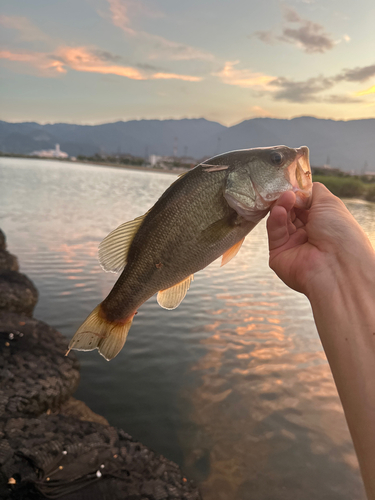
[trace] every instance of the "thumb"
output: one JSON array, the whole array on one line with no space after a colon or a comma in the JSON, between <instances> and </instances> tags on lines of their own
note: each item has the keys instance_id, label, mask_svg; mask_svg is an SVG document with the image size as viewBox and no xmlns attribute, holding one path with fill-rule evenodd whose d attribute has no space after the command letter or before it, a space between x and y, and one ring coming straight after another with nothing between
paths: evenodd
<instances>
[{"instance_id":1,"label":"thumb","mask_svg":"<svg viewBox=\"0 0 375 500\"><path fill-rule=\"evenodd\" d=\"M290 236L288 216L288 212L293 208L296 198L294 192L289 191L282 194L271 209L271 212L267 221L267 228L269 243L269 250L271 251L283 245L288 241Z\"/></svg>"}]
</instances>

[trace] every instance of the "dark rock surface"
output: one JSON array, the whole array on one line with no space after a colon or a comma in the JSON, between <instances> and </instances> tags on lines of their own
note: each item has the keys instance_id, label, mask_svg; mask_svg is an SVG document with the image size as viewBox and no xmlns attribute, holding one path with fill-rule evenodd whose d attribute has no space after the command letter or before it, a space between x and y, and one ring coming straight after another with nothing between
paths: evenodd
<instances>
[{"instance_id":1,"label":"dark rock surface","mask_svg":"<svg viewBox=\"0 0 375 500\"><path fill-rule=\"evenodd\" d=\"M1 229L0 230L0 250L5 250L6 248L6 239L5 235Z\"/></svg>"},{"instance_id":2,"label":"dark rock surface","mask_svg":"<svg viewBox=\"0 0 375 500\"><path fill-rule=\"evenodd\" d=\"M50 498L60 498L66 500L90 499L127 500L199 500L200 496L196 488L184 477L176 464L156 454L121 430L91 422L78 421L74 418L61 415L44 415L36 419L16 418L0 424L0 431L3 436L0 447L0 464L5 477L12 478L11 485L4 485L0 495L3 499Z\"/></svg>"},{"instance_id":3,"label":"dark rock surface","mask_svg":"<svg viewBox=\"0 0 375 500\"><path fill-rule=\"evenodd\" d=\"M67 401L62 404L57 412L62 415L69 416L73 416L80 420L99 423L103 425L110 425L106 418L93 412L85 403L72 397L70 397Z\"/></svg>"},{"instance_id":4,"label":"dark rock surface","mask_svg":"<svg viewBox=\"0 0 375 500\"><path fill-rule=\"evenodd\" d=\"M0 271L6 270L17 271L18 271L19 268L18 261L17 257L11 254L7 251L4 249L0 249Z\"/></svg>"},{"instance_id":5,"label":"dark rock surface","mask_svg":"<svg viewBox=\"0 0 375 500\"><path fill-rule=\"evenodd\" d=\"M38 292L31 280L24 275L16 271L6 270L0 272L0 310L25 314L31 317L38 299Z\"/></svg>"},{"instance_id":6,"label":"dark rock surface","mask_svg":"<svg viewBox=\"0 0 375 500\"><path fill-rule=\"evenodd\" d=\"M121 430L111 427L105 418L96 414L82 402L71 397L79 383L79 365L74 352L65 357L68 341L59 332L42 322L30 317L37 302L38 293L32 282L25 276L10 268L18 260L5 250L5 235L0 231L0 500L42 500L50 498L65 500L201 500L199 492L193 484L185 478L177 465L152 451ZM1 270L1 263L7 261L7 270Z\"/></svg>"},{"instance_id":7,"label":"dark rock surface","mask_svg":"<svg viewBox=\"0 0 375 500\"><path fill-rule=\"evenodd\" d=\"M49 410L56 410L68 399L78 386L79 378L79 368L76 356L72 353L66 358L67 340L60 333L43 322L13 313L0 312L0 417L37 416Z\"/></svg>"},{"instance_id":8,"label":"dark rock surface","mask_svg":"<svg viewBox=\"0 0 375 500\"><path fill-rule=\"evenodd\" d=\"M0 271L7 270L18 271L19 269L18 261L17 257L9 253L6 249L6 238L4 233L0 230Z\"/></svg>"}]
</instances>

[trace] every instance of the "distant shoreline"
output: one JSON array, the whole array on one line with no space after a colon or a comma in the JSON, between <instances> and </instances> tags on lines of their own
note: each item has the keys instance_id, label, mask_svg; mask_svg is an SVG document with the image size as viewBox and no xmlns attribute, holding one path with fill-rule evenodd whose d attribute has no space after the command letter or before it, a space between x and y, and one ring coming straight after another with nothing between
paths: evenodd
<instances>
[{"instance_id":1,"label":"distant shoreline","mask_svg":"<svg viewBox=\"0 0 375 500\"><path fill-rule=\"evenodd\" d=\"M188 171L188 169L182 169L176 168L168 170L159 168L146 167L142 166L121 164L105 162L100 162L86 161L78 160L74 161L67 159L51 158L31 156L11 154L11 155L1 154L0 158L15 158L28 159L48 161L57 161L62 163L75 164L91 165L98 166L103 166L115 168L135 170L142 171L164 173L177 175Z\"/></svg>"},{"instance_id":2,"label":"distant shoreline","mask_svg":"<svg viewBox=\"0 0 375 500\"><path fill-rule=\"evenodd\" d=\"M339 176L336 172L319 172L322 169L316 168L319 171L313 174L313 181L323 183L332 193L341 198L347 199L354 198L361 199L375 203L375 177L373 180L367 179L366 183L362 181L367 175L361 176L356 175L354 176L346 175L342 171ZM73 165L76 164L100 166L138 171L152 172L176 175L181 175L190 169L177 168L169 169L154 168L135 165L120 164L116 163L104 162L84 161L80 160L74 161L66 159L53 158L33 157L22 155L10 155L2 154L0 157L13 158L18 158L56 161L68 163Z\"/></svg>"}]
</instances>

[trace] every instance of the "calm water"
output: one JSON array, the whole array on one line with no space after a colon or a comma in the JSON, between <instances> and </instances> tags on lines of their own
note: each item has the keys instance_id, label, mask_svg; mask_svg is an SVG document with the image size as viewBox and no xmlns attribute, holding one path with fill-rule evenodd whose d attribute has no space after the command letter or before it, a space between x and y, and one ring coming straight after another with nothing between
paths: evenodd
<instances>
[{"instance_id":1,"label":"calm water","mask_svg":"<svg viewBox=\"0 0 375 500\"><path fill-rule=\"evenodd\" d=\"M316 331L308 301L301 295L288 289L268 268L265 224L263 220L250 235L236 258L222 269L217 261L196 275L190 291L180 307L173 311L161 310L154 297L142 306L133 324L125 348L110 364L95 352L78 353L82 366L80 387L75 397L83 400L95 411L160 453L178 462L187 474L198 481L205 500L312 500L365 500L356 459L333 381ZM70 338L83 319L108 294L117 276L102 271L97 260L97 245L109 232L123 222L144 213L174 179L173 175L45 161L0 158L0 226L7 235L9 250L19 257L21 268L36 284L41 296L34 315L53 326ZM351 200L347 205L375 244L375 205Z\"/></svg>"}]
</instances>

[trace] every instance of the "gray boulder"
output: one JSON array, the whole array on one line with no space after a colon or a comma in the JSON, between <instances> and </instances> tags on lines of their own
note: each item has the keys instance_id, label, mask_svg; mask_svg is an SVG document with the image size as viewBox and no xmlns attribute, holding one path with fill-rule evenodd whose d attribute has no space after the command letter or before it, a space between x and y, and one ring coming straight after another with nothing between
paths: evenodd
<instances>
[{"instance_id":1,"label":"gray boulder","mask_svg":"<svg viewBox=\"0 0 375 500\"><path fill-rule=\"evenodd\" d=\"M79 381L79 366L76 356L71 352L69 356L65 356L68 341L62 334L41 321L13 313L0 312L0 418L11 418L30 416L37 416L47 411L57 410L71 395L77 388Z\"/></svg>"},{"instance_id":2,"label":"gray boulder","mask_svg":"<svg viewBox=\"0 0 375 500\"><path fill-rule=\"evenodd\" d=\"M24 314L31 317L38 299L38 292L32 281L26 276L16 271L7 270L5 271L0 271L0 310Z\"/></svg>"}]
</instances>

